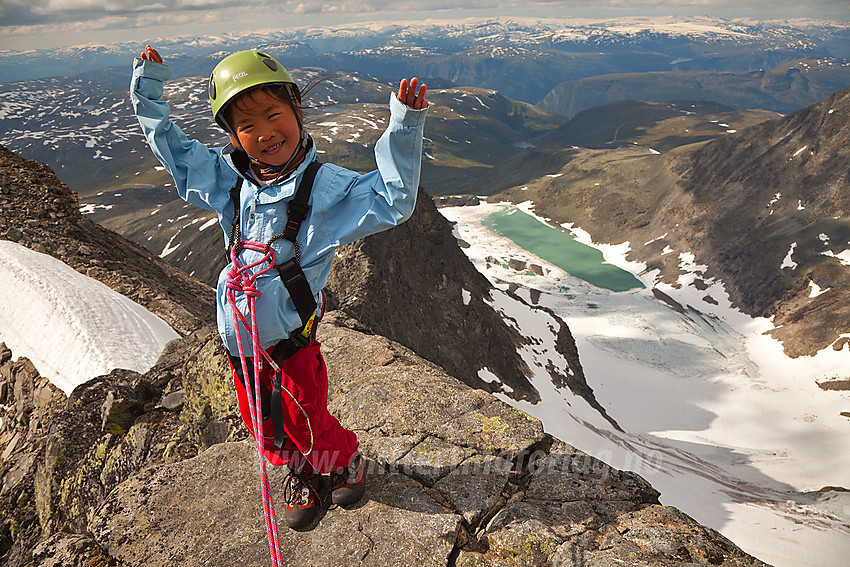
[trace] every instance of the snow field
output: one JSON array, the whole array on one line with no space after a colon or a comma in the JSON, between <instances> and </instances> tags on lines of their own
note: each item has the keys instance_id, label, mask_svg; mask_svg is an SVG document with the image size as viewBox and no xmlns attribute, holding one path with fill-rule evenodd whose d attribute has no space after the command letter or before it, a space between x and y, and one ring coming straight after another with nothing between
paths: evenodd
<instances>
[{"instance_id":1,"label":"snow field","mask_svg":"<svg viewBox=\"0 0 850 567\"><path fill-rule=\"evenodd\" d=\"M97 281L77 272L62 262L50 256L32 251L11 241L0 241L0 338L12 351L14 358L27 357L41 374L69 395L77 385L117 368L145 372L155 364L166 343L180 336L158 317L134 302Z\"/></svg>"},{"instance_id":2,"label":"snow field","mask_svg":"<svg viewBox=\"0 0 850 567\"><path fill-rule=\"evenodd\" d=\"M791 359L783 353L781 344L763 333L773 327L769 320L752 318L732 308L720 281L709 281L709 289L700 291L689 284L703 271L686 252L678 256L689 273L674 287L655 283L656 274L624 259L630 244L598 245L580 229L568 227L578 240L602 250L606 261L631 271L647 285L647 289L614 294L577 279L481 226L481 221L501 205L482 205L439 209L450 220L457 222L455 233L472 246L463 250L500 291L512 284L520 286L516 294L528 303L547 306L565 320L576 340L584 373L599 402L626 432L619 432L583 400L553 385L547 373L534 363L538 353L523 352L543 401L534 405L497 394L501 399L541 419L548 432L615 467L635 471L660 490L662 503L675 506L725 535L747 552L778 567L843 567L850 556L850 493L833 492L817 495L805 493L828 486L850 487L850 451L846 450L850 429L840 412L847 410L850 394L819 389L815 380L841 374L850 364L850 350L825 349L816 356ZM492 304L526 336L538 337L549 332L535 311L497 290ZM546 278L518 273L485 259L492 256L536 262L549 270ZM652 295L653 284L686 307L695 306L680 314ZM534 204L526 203L519 207L530 212ZM708 293L718 304L702 301Z\"/></svg>"}]
</instances>

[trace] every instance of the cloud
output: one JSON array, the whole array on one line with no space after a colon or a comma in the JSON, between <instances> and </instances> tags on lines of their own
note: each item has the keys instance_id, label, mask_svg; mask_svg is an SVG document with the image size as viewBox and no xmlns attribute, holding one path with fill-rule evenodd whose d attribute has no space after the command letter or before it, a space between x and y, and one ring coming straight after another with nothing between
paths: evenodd
<instances>
[{"instance_id":1,"label":"cloud","mask_svg":"<svg viewBox=\"0 0 850 567\"><path fill-rule=\"evenodd\" d=\"M190 11L217 10L234 4L233 0L160 0L152 4L144 4L134 0L0 0L0 26L13 26L70 22L79 22L104 18L112 16L146 14L152 17L164 13L172 14Z\"/></svg>"},{"instance_id":2,"label":"cloud","mask_svg":"<svg viewBox=\"0 0 850 567\"><path fill-rule=\"evenodd\" d=\"M69 42L80 40L69 36L92 30L120 31L161 26L168 29L162 33L172 33L174 26L182 25L195 33L204 33L206 25L216 22L221 31L230 26L235 31L253 26L264 29L275 25L285 27L310 18L310 23L342 23L370 18L406 20L466 16L531 15L541 17L609 17L647 15L708 15L720 17L784 18L805 17L850 20L850 7L847 0L809 0L804 3L797 0L473 0L430 0L427 5L418 0L157 0L152 4L144 4L134 0L0 0L0 46L11 46L25 36L33 38L40 34L55 43L67 35Z\"/></svg>"},{"instance_id":3,"label":"cloud","mask_svg":"<svg viewBox=\"0 0 850 567\"><path fill-rule=\"evenodd\" d=\"M0 3L0 22L4 25L19 25L32 23L36 23L39 18L33 15L33 7L34 3L27 0L2 0Z\"/></svg>"}]
</instances>

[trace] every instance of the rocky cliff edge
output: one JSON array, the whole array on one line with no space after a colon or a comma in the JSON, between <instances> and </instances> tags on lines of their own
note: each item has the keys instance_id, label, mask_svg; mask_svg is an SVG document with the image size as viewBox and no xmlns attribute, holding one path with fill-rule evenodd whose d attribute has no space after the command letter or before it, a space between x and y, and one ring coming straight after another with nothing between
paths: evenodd
<instances>
[{"instance_id":1,"label":"rocky cliff edge","mask_svg":"<svg viewBox=\"0 0 850 567\"><path fill-rule=\"evenodd\" d=\"M330 371L330 409L358 434L367 462L367 493L362 501L350 510L325 506L316 524L303 531L281 530L281 542L290 565L496 566L521 565L585 566L590 565L674 566L691 565L762 566L727 540L674 508L659 505L657 492L637 474L618 471L545 433L537 420L482 391L473 389L396 343L355 329L360 324L335 311L321 324L320 337ZM4 355L5 404L30 410L8 421L22 438L3 460L3 550L9 566L158 565L252 566L269 565L255 448L239 422L232 384L224 379L226 360L213 330L208 328L171 344L157 366L144 375L119 370L77 388L68 399L44 383L25 362ZM281 487L282 470L271 470L272 487ZM48 435L26 434L46 429Z\"/></svg>"}]
</instances>

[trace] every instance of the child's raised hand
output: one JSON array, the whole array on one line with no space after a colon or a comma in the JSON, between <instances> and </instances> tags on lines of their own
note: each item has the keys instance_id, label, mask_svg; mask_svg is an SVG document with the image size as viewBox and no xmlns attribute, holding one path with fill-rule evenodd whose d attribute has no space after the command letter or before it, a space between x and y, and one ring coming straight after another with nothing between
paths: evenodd
<instances>
[{"instance_id":1,"label":"child's raised hand","mask_svg":"<svg viewBox=\"0 0 850 567\"><path fill-rule=\"evenodd\" d=\"M162 58L158 52L148 44L145 51L141 53L141 59L145 60L149 60L157 63L161 63L163 62Z\"/></svg>"},{"instance_id":2,"label":"child's raised hand","mask_svg":"<svg viewBox=\"0 0 850 567\"><path fill-rule=\"evenodd\" d=\"M427 88L424 83L420 85L417 90L418 79L415 77L408 82L407 77L401 80L398 98L401 102L411 108L416 110L425 108L430 104L425 98Z\"/></svg>"}]
</instances>

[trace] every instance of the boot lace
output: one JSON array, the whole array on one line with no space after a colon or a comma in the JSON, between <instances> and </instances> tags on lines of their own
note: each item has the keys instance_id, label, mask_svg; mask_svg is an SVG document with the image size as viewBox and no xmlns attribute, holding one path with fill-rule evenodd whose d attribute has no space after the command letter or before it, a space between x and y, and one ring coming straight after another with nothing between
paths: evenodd
<instances>
[{"instance_id":1,"label":"boot lace","mask_svg":"<svg viewBox=\"0 0 850 567\"><path fill-rule=\"evenodd\" d=\"M315 496L318 501L318 495L311 482L307 479L312 476L312 472L308 473L290 473L285 481L283 495L284 500L289 507L303 506L309 503L311 496Z\"/></svg>"}]
</instances>

